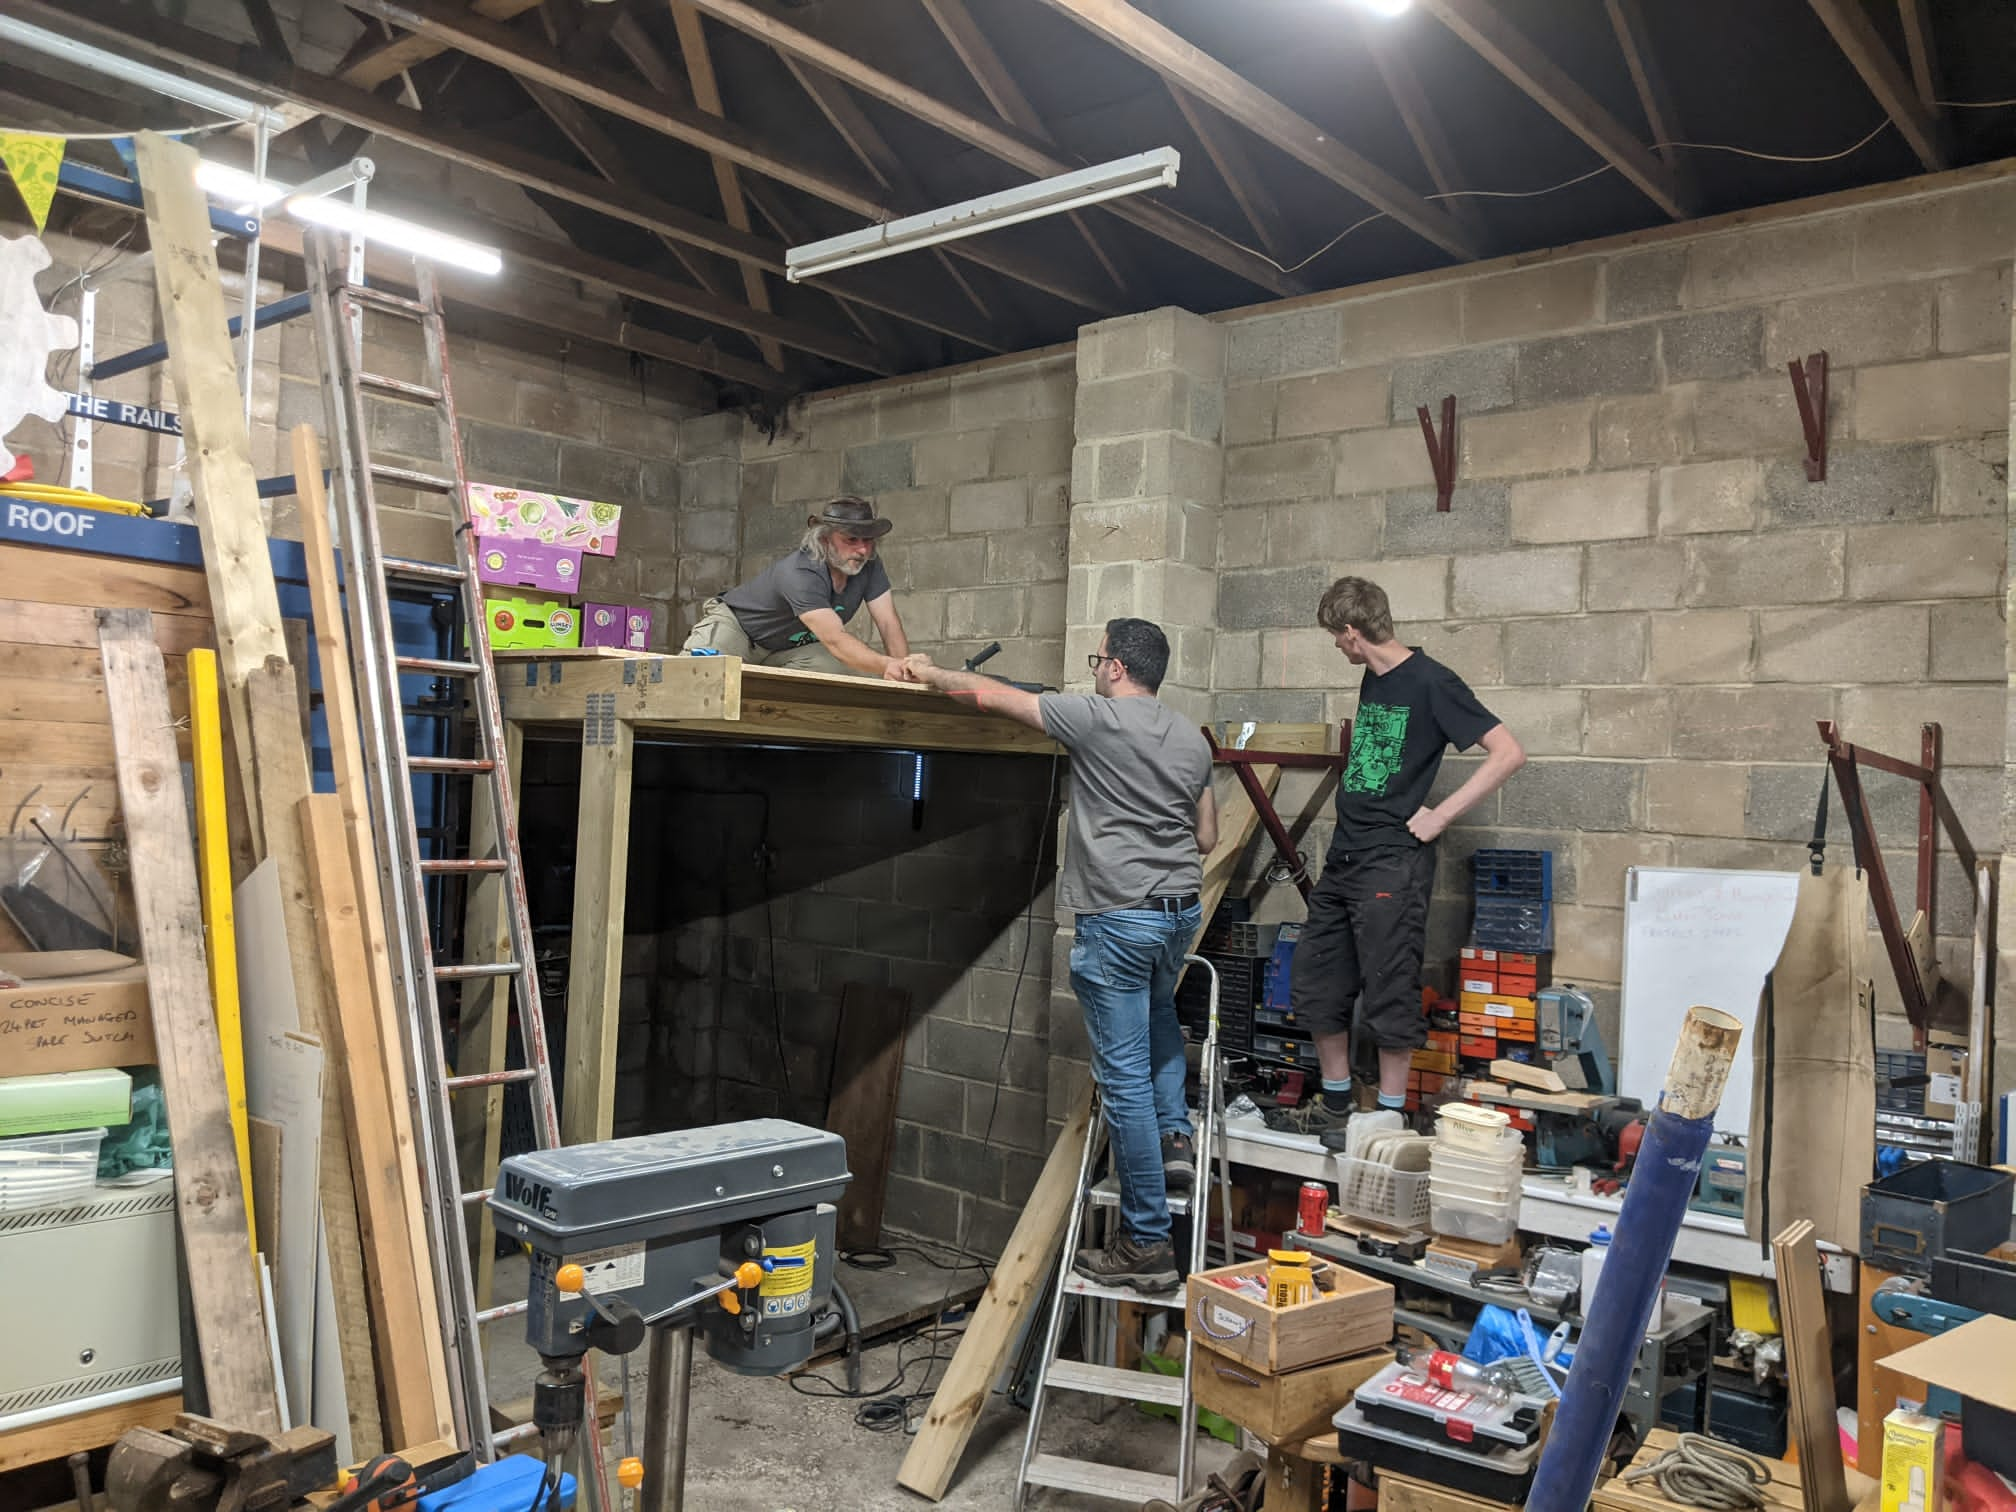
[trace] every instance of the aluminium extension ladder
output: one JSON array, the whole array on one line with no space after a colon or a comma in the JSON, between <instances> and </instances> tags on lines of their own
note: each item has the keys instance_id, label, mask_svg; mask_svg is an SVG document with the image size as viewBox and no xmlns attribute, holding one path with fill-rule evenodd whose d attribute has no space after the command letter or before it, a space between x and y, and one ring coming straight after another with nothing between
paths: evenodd
<instances>
[{"instance_id":1,"label":"aluminium extension ladder","mask_svg":"<svg viewBox=\"0 0 2016 1512\"><path fill-rule=\"evenodd\" d=\"M1118 1178L1092 1179L1108 1124L1096 1086L1093 1092L1093 1116L1087 1132L1036 1375L1017 1482L1016 1508L1026 1506L1032 1488L1046 1487L1135 1504L1157 1497L1178 1504L1190 1490L1194 1467L1195 1413L1193 1386L1194 1330L1186 1327L1181 1378L1057 1358L1068 1298L1080 1300L1082 1338L1090 1333L1084 1310L1096 1302L1115 1302L1186 1310L1183 1284L1170 1294L1156 1295L1094 1282L1077 1275L1072 1268L1089 1207L1118 1209ZM1174 1476L1039 1452L1047 1391L1065 1390L1177 1408L1179 1432L1178 1466ZM1171 1215L1191 1216L1188 1272L1203 1270L1206 1262L1206 1225L1200 1192L1209 1191L1211 1152L1218 1139L1223 1099L1218 1040L1219 980L1209 960L1188 954L1185 962L1209 972L1208 1017L1200 1064L1200 1106L1195 1142L1198 1168L1189 1193L1169 1193ZM1226 1262L1233 1258L1228 1155L1221 1147L1219 1181Z\"/></svg>"},{"instance_id":2,"label":"aluminium extension ladder","mask_svg":"<svg viewBox=\"0 0 2016 1512\"><path fill-rule=\"evenodd\" d=\"M448 368L440 297L432 267L415 259L415 300L363 285L356 250L342 269L322 236L311 230L304 239L318 346L323 361L326 410L367 779L391 937L387 943L404 1015L436 1288L453 1320L443 1339L457 1429L483 1461L530 1426L492 1434L482 1348L482 1325L526 1311L525 1300L477 1310L464 1217L490 1193L462 1190L449 1098L520 1082L529 1088L535 1145L553 1149L560 1139L498 690L472 552L462 454ZM442 986L484 982L509 977L514 997L524 1069L448 1075L438 1000ZM430 925L430 891L453 876L500 878L508 927L507 960L437 964ZM423 856L412 791L417 774L471 781L488 799L497 837L496 855L453 860ZM464 684L480 750L475 756L412 756L407 747L400 678L417 674ZM380 537L376 490L380 485L441 495L451 500L455 562L435 563L387 557ZM455 593L466 632L466 659L410 657L396 651L390 609L394 581ZM369 453L365 393L434 410L446 471L432 474L376 462ZM424 342L425 382L411 383L362 369L362 313L368 310L417 324ZM590 1371L582 1437L584 1479L608 1507Z\"/></svg>"}]
</instances>

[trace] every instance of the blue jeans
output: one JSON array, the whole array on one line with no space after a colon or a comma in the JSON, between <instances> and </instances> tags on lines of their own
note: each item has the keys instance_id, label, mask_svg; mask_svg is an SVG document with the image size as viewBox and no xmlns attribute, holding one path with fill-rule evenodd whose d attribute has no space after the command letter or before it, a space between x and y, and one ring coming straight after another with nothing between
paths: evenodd
<instances>
[{"instance_id":1,"label":"blue jeans","mask_svg":"<svg viewBox=\"0 0 2016 1512\"><path fill-rule=\"evenodd\" d=\"M1175 991L1184 957L1202 919L1200 906L1177 913L1153 907L1079 915L1070 956L1070 982L1083 1008L1120 1184L1122 1225L1137 1243L1152 1245L1170 1241L1171 1230L1160 1144L1162 1134L1192 1134L1185 1094L1187 1069L1183 1033L1175 1007Z\"/></svg>"}]
</instances>

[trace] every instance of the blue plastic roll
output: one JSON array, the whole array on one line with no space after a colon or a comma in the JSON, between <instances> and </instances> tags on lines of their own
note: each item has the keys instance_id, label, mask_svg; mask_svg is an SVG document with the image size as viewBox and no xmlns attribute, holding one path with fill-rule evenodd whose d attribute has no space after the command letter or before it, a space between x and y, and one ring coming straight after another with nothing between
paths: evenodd
<instances>
[{"instance_id":1,"label":"blue plastic roll","mask_svg":"<svg viewBox=\"0 0 2016 1512\"><path fill-rule=\"evenodd\" d=\"M1628 1387L1687 1206L1696 1189L1701 1161L1713 1131L1713 1118L1687 1119L1662 1110L1653 1114L1635 1162L1602 1274L1601 1298L1606 1305L1585 1321L1566 1386L1526 1504L1534 1512L1582 1512L1586 1508Z\"/></svg>"}]
</instances>

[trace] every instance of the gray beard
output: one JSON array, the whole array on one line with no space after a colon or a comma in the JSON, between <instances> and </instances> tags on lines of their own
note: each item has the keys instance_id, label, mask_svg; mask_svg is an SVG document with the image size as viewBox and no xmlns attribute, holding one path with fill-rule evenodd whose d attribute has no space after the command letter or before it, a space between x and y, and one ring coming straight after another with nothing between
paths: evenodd
<instances>
[{"instance_id":1,"label":"gray beard","mask_svg":"<svg viewBox=\"0 0 2016 1512\"><path fill-rule=\"evenodd\" d=\"M827 559L829 566L834 570L838 570L848 577L856 576L864 570L871 558L851 563L839 560L829 555Z\"/></svg>"}]
</instances>

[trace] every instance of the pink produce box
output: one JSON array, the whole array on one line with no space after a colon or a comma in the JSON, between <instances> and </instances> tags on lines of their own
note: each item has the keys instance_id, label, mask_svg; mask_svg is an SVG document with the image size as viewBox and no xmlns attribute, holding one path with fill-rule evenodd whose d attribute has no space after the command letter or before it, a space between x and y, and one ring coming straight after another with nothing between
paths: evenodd
<instances>
[{"instance_id":1,"label":"pink produce box","mask_svg":"<svg viewBox=\"0 0 2016 1512\"><path fill-rule=\"evenodd\" d=\"M478 577L484 582L572 595L579 589L582 550L511 538L479 535L475 540L474 553Z\"/></svg>"},{"instance_id":2,"label":"pink produce box","mask_svg":"<svg viewBox=\"0 0 2016 1512\"><path fill-rule=\"evenodd\" d=\"M616 550L621 511L618 505L480 483L467 484L467 506L475 534L486 537L503 537L565 547L596 555L613 556Z\"/></svg>"},{"instance_id":3,"label":"pink produce box","mask_svg":"<svg viewBox=\"0 0 2016 1512\"><path fill-rule=\"evenodd\" d=\"M648 650L654 612L647 606L621 606L590 602L582 606L582 647L599 646L638 650Z\"/></svg>"}]
</instances>

